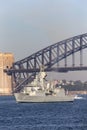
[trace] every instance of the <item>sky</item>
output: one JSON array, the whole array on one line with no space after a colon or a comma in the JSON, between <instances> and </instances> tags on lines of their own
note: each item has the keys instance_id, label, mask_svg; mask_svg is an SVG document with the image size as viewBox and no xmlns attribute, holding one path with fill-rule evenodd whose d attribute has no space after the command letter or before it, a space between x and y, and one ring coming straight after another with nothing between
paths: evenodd
<instances>
[{"instance_id":1,"label":"sky","mask_svg":"<svg viewBox=\"0 0 87 130\"><path fill-rule=\"evenodd\" d=\"M10 52L14 54L15 60L15 61L20 60L46 47L55 43L76 35L87 33L87 0L0 0L0 52L4 53L5 52ZM72 74L71 72L66 75L64 74L61 78L65 78L69 79L71 74L72 79L81 79L86 80L87 74L87 72L77 72L77 77L75 78L74 74L75 72ZM61 77L61 74L59 74L60 76Z\"/></svg>"}]
</instances>

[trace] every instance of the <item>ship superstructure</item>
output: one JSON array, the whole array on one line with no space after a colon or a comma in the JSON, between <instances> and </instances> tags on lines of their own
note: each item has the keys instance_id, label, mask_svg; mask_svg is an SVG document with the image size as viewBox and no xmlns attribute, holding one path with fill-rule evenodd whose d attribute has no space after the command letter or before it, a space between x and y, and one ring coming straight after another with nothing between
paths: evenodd
<instances>
[{"instance_id":1,"label":"ship superstructure","mask_svg":"<svg viewBox=\"0 0 87 130\"><path fill-rule=\"evenodd\" d=\"M58 102L73 101L74 99L74 95L70 95L66 94L66 91L62 88L60 87L62 86L57 87L53 84L55 83L51 81L47 81L46 78L47 75L45 71L44 73L44 70L41 69L41 70L36 76L34 80L25 87L23 89L21 92L15 93L14 94L15 97L17 102Z\"/></svg>"}]
</instances>

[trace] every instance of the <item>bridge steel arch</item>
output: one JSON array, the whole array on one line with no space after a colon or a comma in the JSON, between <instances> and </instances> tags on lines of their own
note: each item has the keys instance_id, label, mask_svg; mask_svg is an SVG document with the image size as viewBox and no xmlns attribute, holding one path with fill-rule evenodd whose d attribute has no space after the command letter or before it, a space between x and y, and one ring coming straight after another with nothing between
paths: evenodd
<instances>
[{"instance_id":1,"label":"bridge steel arch","mask_svg":"<svg viewBox=\"0 0 87 130\"><path fill-rule=\"evenodd\" d=\"M56 43L49 46L31 55L30 56L23 59L14 63L13 64L12 68L10 68L7 72L8 74L12 74L13 82L13 88L15 88L15 91L20 91L20 89L22 89L28 82L32 80L32 79L36 73L36 72L40 71L40 68L43 64L45 71L50 71L55 69L53 68L52 68L55 64L60 62L61 60L65 59L65 67L67 67L67 57L71 55L72 55L73 65L74 68L74 54L79 51L80 51L80 56L81 60L80 61L80 65L82 65L82 50L86 48L87 48L87 33L85 34L84 34L76 36L73 37Z\"/></svg>"}]
</instances>

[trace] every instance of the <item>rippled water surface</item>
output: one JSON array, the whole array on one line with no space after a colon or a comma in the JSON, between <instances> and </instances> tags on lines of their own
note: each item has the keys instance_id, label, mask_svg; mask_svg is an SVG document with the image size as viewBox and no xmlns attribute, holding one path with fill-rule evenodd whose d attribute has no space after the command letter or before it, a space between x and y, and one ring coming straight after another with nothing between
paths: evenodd
<instances>
[{"instance_id":1,"label":"rippled water surface","mask_svg":"<svg viewBox=\"0 0 87 130\"><path fill-rule=\"evenodd\" d=\"M87 96L83 96L85 97L77 100L76 100L72 103L68 102L62 103L16 103L16 102L13 96L0 96L0 130L87 130Z\"/></svg>"}]
</instances>

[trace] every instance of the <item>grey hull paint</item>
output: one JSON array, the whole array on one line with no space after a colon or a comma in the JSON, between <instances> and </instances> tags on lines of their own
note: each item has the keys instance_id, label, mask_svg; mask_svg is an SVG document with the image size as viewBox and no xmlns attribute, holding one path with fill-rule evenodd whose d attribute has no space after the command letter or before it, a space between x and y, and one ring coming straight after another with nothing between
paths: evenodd
<instances>
[{"instance_id":1,"label":"grey hull paint","mask_svg":"<svg viewBox=\"0 0 87 130\"><path fill-rule=\"evenodd\" d=\"M70 102L74 101L74 96L72 95L56 96L51 96L53 95L45 96L30 96L23 93L14 93L15 98L17 102L26 102L24 103L33 102Z\"/></svg>"}]
</instances>

